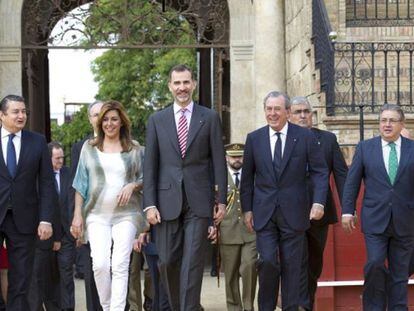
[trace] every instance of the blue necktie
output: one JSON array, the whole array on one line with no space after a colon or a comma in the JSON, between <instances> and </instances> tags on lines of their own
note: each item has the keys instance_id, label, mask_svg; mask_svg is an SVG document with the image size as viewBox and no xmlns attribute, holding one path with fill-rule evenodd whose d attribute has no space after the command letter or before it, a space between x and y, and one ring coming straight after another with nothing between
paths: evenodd
<instances>
[{"instance_id":1,"label":"blue necktie","mask_svg":"<svg viewBox=\"0 0 414 311\"><path fill-rule=\"evenodd\" d=\"M15 136L15 134L9 134L9 138L7 146L7 167L11 176L14 177L16 173L17 165L16 154L15 147L13 143L13 139Z\"/></svg>"}]
</instances>

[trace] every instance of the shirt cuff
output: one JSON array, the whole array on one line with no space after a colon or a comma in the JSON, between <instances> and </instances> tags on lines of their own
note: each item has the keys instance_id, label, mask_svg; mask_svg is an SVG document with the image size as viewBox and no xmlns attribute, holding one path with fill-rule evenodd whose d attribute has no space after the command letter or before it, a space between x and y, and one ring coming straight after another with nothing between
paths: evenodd
<instances>
[{"instance_id":1,"label":"shirt cuff","mask_svg":"<svg viewBox=\"0 0 414 311\"><path fill-rule=\"evenodd\" d=\"M40 221L39 225L40 224L43 224L52 226L53 225L49 222L44 221Z\"/></svg>"},{"instance_id":2,"label":"shirt cuff","mask_svg":"<svg viewBox=\"0 0 414 311\"><path fill-rule=\"evenodd\" d=\"M352 214L342 214L342 217L346 216L345 217L355 216Z\"/></svg>"},{"instance_id":3,"label":"shirt cuff","mask_svg":"<svg viewBox=\"0 0 414 311\"><path fill-rule=\"evenodd\" d=\"M313 206L311 207L316 207L322 209L320 210L324 210L324 205L323 205L319 203L313 203Z\"/></svg>"},{"instance_id":4,"label":"shirt cuff","mask_svg":"<svg viewBox=\"0 0 414 311\"><path fill-rule=\"evenodd\" d=\"M155 206L149 206L145 208L144 207L143 212L145 212L150 209L155 208L157 207Z\"/></svg>"}]
</instances>

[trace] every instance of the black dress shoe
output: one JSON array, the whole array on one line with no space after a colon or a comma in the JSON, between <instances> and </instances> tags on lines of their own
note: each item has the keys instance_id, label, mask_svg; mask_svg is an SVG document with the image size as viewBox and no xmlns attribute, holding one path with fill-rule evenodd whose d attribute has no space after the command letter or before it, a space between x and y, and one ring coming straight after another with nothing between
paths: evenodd
<instances>
[{"instance_id":1,"label":"black dress shoe","mask_svg":"<svg viewBox=\"0 0 414 311\"><path fill-rule=\"evenodd\" d=\"M202 305L200 303L199 310L200 311L204 311L204 309Z\"/></svg>"},{"instance_id":2,"label":"black dress shoe","mask_svg":"<svg viewBox=\"0 0 414 311\"><path fill-rule=\"evenodd\" d=\"M217 271L215 270L211 270L210 273L211 277L216 277L217 275Z\"/></svg>"}]
</instances>

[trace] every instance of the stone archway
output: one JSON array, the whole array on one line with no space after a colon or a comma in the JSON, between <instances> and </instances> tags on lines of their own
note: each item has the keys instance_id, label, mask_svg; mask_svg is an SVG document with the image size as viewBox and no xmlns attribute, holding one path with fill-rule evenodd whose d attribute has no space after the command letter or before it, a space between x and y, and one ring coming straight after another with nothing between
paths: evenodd
<instances>
[{"instance_id":1,"label":"stone archway","mask_svg":"<svg viewBox=\"0 0 414 311\"><path fill-rule=\"evenodd\" d=\"M112 22L120 21L120 33L133 39L128 41L112 42L104 42L105 46L111 48L149 48L180 47L196 48L199 56L199 75L201 87L199 93L200 102L207 106L215 108L222 113L223 100L229 100L230 96L229 81L224 81L230 77L229 56L229 18L227 0L222 0L161 0L157 1L146 1L159 9L159 14L168 13L171 22L171 8L177 11L180 16L188 20L194 33L195 41L189 44L165 44L162 39L157 41L152 38L134 41L135 37L132 32L128 33L130 25L125 25L125 19L119 16L111 16L111 12L105 12L105 17ZM20 47L18 54L21 58L20 64L15 64L21 74L21 84L15 79L15 93L21 93L26 99L30 112L28 125L31 129L44 133L50 138L48 59L48 49L65 46L64 40L65 32L60 33L56 36L51 37L52 30L58 21L70 14L71 10L91 2L91 8L99 9L99 1L81 0L58 1L49 0L29 1L25 0L12 8L15 14L21 7L21 41L13 40L16 47ZM101 47L103 35L95 41L92 35L88 39L89 44L88 48ZM125 8L131 10L131 6L138 2L125 0ZM228 120L228 110L224 109L223 119ZM229 139L229 126L227 126L227 139ZM5 47L0 45L0 50L5 51ZM74 27L70 26L72 36ZM15 30L19 23L15 23ZM83 45L76 48L85 48ZM82 25L78 28L82 31Z\"/></svg>"}]
</instances>

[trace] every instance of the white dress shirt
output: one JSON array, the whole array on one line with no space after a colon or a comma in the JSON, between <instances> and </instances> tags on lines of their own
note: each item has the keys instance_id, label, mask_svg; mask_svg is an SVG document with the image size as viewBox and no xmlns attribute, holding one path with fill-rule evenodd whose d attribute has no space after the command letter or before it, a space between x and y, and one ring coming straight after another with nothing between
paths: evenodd
<instances>
[{"instance_id":1,"label":"white dress shirt","mask_svg":"<svg viewBox=\"0 0 414 311\"><path fill-rule=\"evenodd\" d=\"M179 120L182 114L182 110L183 108L176 103L174 101L173 108L175 121L177 132L178 133ZM187 127L189 127L191 119L191 116L193 111L194 105L193 101L192 101L184 108L186 109L185 114L184 114L187 120Z\"/></svg>"},{"instance_id":2,"label":"white dress shirt","mask_svg":"<svg viewBox=\"0 0 414 311\"><path fill-rule=\"evenodd\" d=\"M274 150L277 139L277 131L276 131L269 126L269 130L270 146L272 157L272 161L274 157ZM288 127L288 123L287 121L283 128L279 131L282 145L282 151L281 149L282 159L286 142Z\"/></svg>"},{"instance_id":3,"label":"white dress shirt","mask_svg":"<svg viewBox=\"0 0 414 311\"><path fill-rule=\"evenodd\" d=\"M60 170L56 171L54 171L54 175L57 185L57 189L59 194L60 192Z\"/></svg>"},{"instance_id":4,"label":"white dress shirt","mask_svg":"<svg viewBox=\"0 0 414 311\"><path fill-rule=\"evenodd\" d=\"M228 166L228 170L232 178L234 185L236 182L235 183L235 179L236 181L235 176L236 178L235 173L239 173L238 176L239 182L241 181L242 169L241 169L237 171Z\"/></svg>"},{"instance_id":5,"label":"white dress shirt","mask_svg":"<svg viewBox=\"0 0 414 311\"><path fill-rule=\"evenodd\" d=\"M7 148L9 137L10 132L3 127L1 127L1 137L2 149L4 160L7 167ZM20 153L21 147L21 139L22 131L18 131L20 132L15 133L15 137L13 139L13 143L15 148L16 154L16 164L18 164L19 160Z\"/></svg>"}]
</instances>

